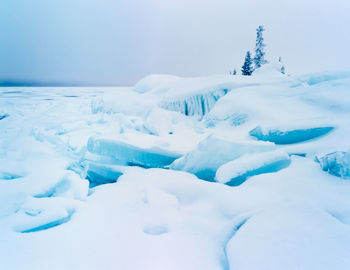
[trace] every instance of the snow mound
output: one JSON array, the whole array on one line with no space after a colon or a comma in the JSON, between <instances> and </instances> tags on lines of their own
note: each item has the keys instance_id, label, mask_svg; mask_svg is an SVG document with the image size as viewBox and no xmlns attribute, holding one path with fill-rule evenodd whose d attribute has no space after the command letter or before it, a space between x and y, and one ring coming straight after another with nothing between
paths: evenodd
<instances>
[{"instance_id":1,"label":"snow mound","mask_svg":"<svg viewBox=\"0 0 350 270\"><path fill-rule=\"evenodd\" d=\"M218 169L216 173L215 180L222 183L227 183L225 184L236 186L244 182L247 178L258 174L276 172L286 167L290 164L290 159L288 154L280 150L257 153L245 154L238 158L222 165Z\"/></svg>"},{"instance_id":2,"label":"snow mound","mask_svg":"<svg viewBox=\"0 0 350 270\"><path fill-rule=\"evenodd\" d=\"M152 90L160 90L169 88L170 85L180 79L181 78L173 75L159 74L152 74L142 79L135 85L134 90L135 91L139 93L144 93L148 92Z\"/></svg>"},{"instance_id":3,"label":"snow mound","mask_svg":"<svg viewBox=\"0 0 350 270\"><path fill-rule=\"evenodd\" d=\"M343 152L339 151L325 155L325 156L315 159L319 162L322 169L323 170L333 175L346 179L350 178L350 150L347 152Z\"/></svg>"},{"instance_id":4,"label":"snow mound","mask_svg":"<svg viewBox=\"0 0 350 270\"><path fill-rule=\"evenodd\" d=\"M206 139L202 140L194 150L186 154L182 157L174 161L169 167L170 169L187 171L194 174L199 178L210 181L213 181L215 176L216 170L222 165L243 155L243 154L261 152L275 150L275 145L268 143L246 141L242 142L231 141L215 136L210 135Z\"/></svg>"},{"instance_id":5,"label":"snow mound","mask_svg":"<svg viewBox=\"0 0 350 270\"><path fill-rule=\"evenodd\" d=\"M262 128L259 126L249 132L250 136L252 136L262 141L268 141L273 142L276 144L290 144L302 142L310 140L324 135L328 133L334 129L333 127L319 127L300 129L295 129L291 130L283 131L279 129L270 129Z\"/></svg>"}]
</instances>

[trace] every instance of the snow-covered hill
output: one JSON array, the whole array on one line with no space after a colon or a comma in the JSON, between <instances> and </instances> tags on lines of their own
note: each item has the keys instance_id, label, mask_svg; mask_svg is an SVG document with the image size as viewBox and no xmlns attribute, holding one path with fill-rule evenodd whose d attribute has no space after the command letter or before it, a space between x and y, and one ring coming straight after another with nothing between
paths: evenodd
<instances>
[{"instance_id":1,"label":"snow-covered hill","mask_svg":"<svg viewBox=\"0 0 350 270\"><path fill-rule=\"evenodd\" d=\"M0 269L40 270L45 269L190 269L260 269L350 269L350 180L350 77L350 72L328 72L296 76L282 75L274 65L265 65L250 77L222 75L199 78L184 78L168 75L150 75L131 88L0 88Z\"/></svg>"}]
</instances>

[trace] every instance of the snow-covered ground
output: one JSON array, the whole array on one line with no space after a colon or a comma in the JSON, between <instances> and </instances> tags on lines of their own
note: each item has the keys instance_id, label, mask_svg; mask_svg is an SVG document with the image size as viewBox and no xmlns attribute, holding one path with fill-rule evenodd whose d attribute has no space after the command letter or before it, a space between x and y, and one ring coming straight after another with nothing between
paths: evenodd
<instances>
[{"instance_id":1,"label":"snow-covered ground","mask_svg":"<svg viewBox=\"0 0 350 270\"><path fill-rule=\"evenodd\" d=\"M271 65L265 65L250 77L222 75L199 78L183 78L167 75L152 75L141 80L134 88L33 88L25 87L0 89L0 270L82 269L175 269L201 270L228 269L258 270L303 269L350 269L350 103L350 72L328 72L294 76L282 75Z\"/></svg>"}]
</instances>

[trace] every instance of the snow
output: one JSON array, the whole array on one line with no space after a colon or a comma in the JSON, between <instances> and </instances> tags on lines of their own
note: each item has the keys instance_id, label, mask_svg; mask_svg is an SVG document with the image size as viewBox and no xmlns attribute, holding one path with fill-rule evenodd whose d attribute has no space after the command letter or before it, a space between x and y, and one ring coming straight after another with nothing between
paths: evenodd
<instances>
[{"instance_id":1,"label":"snow","mask_svg":"<svg viewBox=\"0 0 350 270\"><path fill-rule=\"evenodd\" d=\"M0 268L37 270L46 269L126 269L271 269L350 269L350 210L349 149L350 79L346 72L321 73L296 76L280 74L278 65L268 64L259 69L251 76L216 75L197 78L184 78L168 75L151 75L140 81L135 87L59 88L0 88Z\"/></svg>"},{"instance_id":2,"label":"snow","mask_svg":"<svg viewBox=\"0 0 350 270\"><path fill-rule=\"evenodd\" d=\"M306 83L310 85L313 85L318 84L324 82L337 80L342 79L350 78L350 72L348 71L326 71L322 72L308 74L305 74L298 77L299 80Z\"/></svg>"},{"instance_id":3,"label":"snow","mask_svg":"<svg viewBox=\"0 0 350 270\"><path fill-rule=\"evenodd\" d=\"M216 170L222 165L245 154L272 150L276 147L273 144L256 142L232 141L215 136L209 136L198 144L197 148L178 159L173 162L169 167L175 170L181 170L193 173L198 177L205 180L212 181L215 176Z\"/></svg>"},{"instance_id":4,"label":"snow","mask_svg":"<svg viewBox=\"0 0 350 270\"><path fill-rule=\"evenodd\" d=\"M215 178L218 182L225 183L229 182L233 185L237 185L246 180L247 177L264 173L275 172L286 167L290 164L290 159L288 154L280 150L275 150L266 152L245 154L236 159L228 162L219 167L216 173Z\"/></svg>"},{"instance_id":5,"label":"snow","mask_svg":"<svg viewBox=\"0 0 350 270\"><path fill-rule=\"evenodd\" d=\"M162 90L167 88L173 83L181 79L180 78L180 77L164 74L153 74L146 77L141 80L135 85L134 90L135 91L139 93L143 93L148 92L152 90L157 89L157 91L162 91Z\"/></svg>"}]
</instances>

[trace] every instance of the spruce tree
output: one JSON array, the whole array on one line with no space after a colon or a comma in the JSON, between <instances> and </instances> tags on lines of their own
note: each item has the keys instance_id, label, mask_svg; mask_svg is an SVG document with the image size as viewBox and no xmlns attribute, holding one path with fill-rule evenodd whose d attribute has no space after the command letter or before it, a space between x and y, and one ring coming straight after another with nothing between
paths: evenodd
<instances>
[{"instance_id":1,"label":"spruce tree","mask_svg":"<svg viewBox=\"0 0 350 270\"><path fill-rule=\"evenodd\" d=\"M242 75L249 76L253 73L252 61L250 52L249 50L246 54L245 60L241 70L242 71Z\"/></svg>"},{"instance_id":2,"label":"spruce tree","mask_svg":"<svg viewBox=\"0 0 350 270\"><path fill-rule=\"evenodd\" d=\"M257 33L256 43L255 50L255 54L254 61L255 67L256 69L261 67L262 65L267 63L267 62L264 58L265 53L263 48L267 46L262 42L264 41L263 36L263 31L265 31L264 27L261 25L256 29Z\"/></svg>"},{"instance_id":3,"label":"spruce tree","mask_svg":"<svg viewBox=\"0 0 350 270\"><path fill-rule=\"evenodd\" d=\"M278 57L280 58L278 60L281 66L280 70L282 74L285 74L285 67L282 62L282 57Z\"/></svg>"},{"instance_id":4,"label":"spruce tree","mask_svg":"<svg viewBox=\"0 0 350 270\"><path fill-rule=\"evenodd\" d=\"M281 69L281 73L284 74L285 74L285 68L282 64Z\"/></svg>"},{"instance_id":5,"label":"spruce tree","mask_svg":"<svg viewBox=\"0 0 350 270\"><path fill-rule=\"evenodd\" d=\"M236 67L235 69L234 67L233 75L237 75Z\"/></svg>"}]
</instances>

